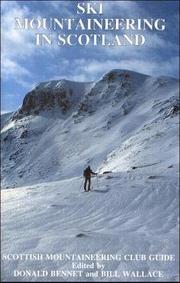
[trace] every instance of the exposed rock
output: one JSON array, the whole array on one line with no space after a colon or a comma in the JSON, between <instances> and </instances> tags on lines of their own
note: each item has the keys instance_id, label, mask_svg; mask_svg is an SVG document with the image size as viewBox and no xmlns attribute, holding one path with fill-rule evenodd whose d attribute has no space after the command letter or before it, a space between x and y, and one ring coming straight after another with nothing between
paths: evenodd
<instances>
[{"instance_id":1,"label":"exposed rock","mask_svg":"<svg viewBox=\"0 0 180 283\"><path fill-rule=\"evenodd\" d=\"M44 89L38 89L38 88L28 93L24 98L22 106L19 111L16 112L13 117L13 120L23 118L21 117L32 115L38 115L42 111L51 109L55 107L59 107L62 113L66 113L70 108L71 104L70 100L70 96L73 95L71 91L61 87L61 88L54 90L56 89L48 89L50 88Z\"/></svg>"},{"instance_id":2,"label":"exposed rock","mask_svg":"<svg viewBox=\"0 0 180 283\"><path fill-rule=\"evenodd\" d=\"M23 131L20 137L21 138L26 138L28 135L28 131L26 130L24 131Z\"/></svg>"},{"instance_id":3,"label":"exposed rock","mask_svg":"<svg viewBox=\"0 0 180 283\"><path fill-rule=\"evenodd\" d=\"M82 238L88 236L86 234L80 233L75 236L78 238Z\"/></svg>"},{"instance_id":4,"label":"exposed rock","mask_svg":"<svg viewBox=\"0 0 180 283\"><path fill-rule=\"evenodd\" d=\"M167 118L168 117L173 117L177 115L178 115L178 114L180 110L179 104L175 104L177 105L174 105L169 108L165 117Z\"/></svg>"},{"instance_id":5,"label":"exposed rock","mask_svg":"<svg viewBox=\"0 0 180 283\"><path fill-rule=\"evenodd\" d=\"M173 165L169 165L171 166L168 166L168 168L173 168Z\"/></svg>"},{"instance_id":6,"label":"exposed rock","mask_svg":"<svg viewBox=\"0 0 180 283\"><path fill-rule=\"evenodd\" d=\"M137 166L134 166L130 168L133 169L133 170L139 168Z\"/></svg>"}]
</instances>

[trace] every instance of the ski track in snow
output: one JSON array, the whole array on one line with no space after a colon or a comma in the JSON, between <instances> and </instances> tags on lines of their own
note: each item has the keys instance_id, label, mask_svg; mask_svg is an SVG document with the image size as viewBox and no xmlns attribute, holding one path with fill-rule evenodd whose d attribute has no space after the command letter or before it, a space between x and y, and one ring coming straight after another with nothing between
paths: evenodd
<instances>
[{"instance_id":1,"label":"ski track in snow","mask_svg":"<svg viewBox=\"0 0 180 283\"><path fill-rule=\"evenodd\" d=\"M99 177L98 188L96 177L92 180L94 188L93 192L83 193L80 189L82 178L75 178L67 180L23 188L8 189L2 191L2 216L4 220L2 224L4 252L27 253L52 253L56 254L65 252L72 253L102 253L104 252L125 254L130 253L140 254L161 253L173 253L175 243L174 241L177 230L177 210L174 210L174 206L178 204L178 198L177 185L174 181L173 175L165 176L165 180L157 179L150 182L146 182L148 176L141 176L141 181L137 173L132 173L133 179L132 181L128 173L113 173L111 179L107 179L106 176ZM108 270L124 270L125 267L129 270L140 269L153 270L154 263L140 262L116 263L108 263ZM30 262L27 267L35 270L40 268L47 268L45 261L40 264ZM176 270L176 265L171 263L169 274L165 281L172 278L172 275L177 277ZM64 268L69 267L57 262L52 262L51 269ZM156 269L163 270L168 268L168 263L156 263ZM23 269L27 263L19 262L18 269ZM8 272L4 266L4 272Z\"/></svg>"}]
</instances>

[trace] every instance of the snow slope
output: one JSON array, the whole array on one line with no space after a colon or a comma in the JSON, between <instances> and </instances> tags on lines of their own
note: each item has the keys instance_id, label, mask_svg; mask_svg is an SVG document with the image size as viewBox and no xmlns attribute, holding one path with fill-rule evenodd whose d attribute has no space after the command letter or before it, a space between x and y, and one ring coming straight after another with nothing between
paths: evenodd
<instances>
[{"instance_id":1,"label":"snow slope","mask_svg":"<svg viewBox=\"0 0 180 283\"><path fill-rule=\"evenodd\" d=\"M130 261L114 261L106 263L106 270L118 270L122 276L111 280L116 281L162 281L156 278L125 278L122 274L123 270L143 270L147 272L154 270L162 270L164 274L163 281L178 281L177 257L178 173L178 81L172 78L161 77L155 78L125 70L113 70L103 76L99 81L92 83L77 83L66 81L55 81L40 84L26 96L22 106L5 124L2 130L2 157L3 161L2 172L3 176L2 205L2 241L3 253L62 253L79 254L83 253L138 254L171 254L176 255L176 262ZM70 262L48 261L37 262L29 261L17 261L3 262L2 276L3 280L13 280L13 269L54 269L63 270L70 269ZM86 164L91 164L93 170L99 173L99 178L93 178L93 193L82 193L82 171ZM109 281L109 278L86 278L84 272L79 281ZM38 281L34 276L28 278L17 278L17 280ZM65 278L57 277L52 281L63 281ZM78 278L66 278L67 281L76 281ZM68 101L68 108L64 107L64 99ZM42 282L53 278L40 278ZM103 171L113 171L104 176Z\"/></svg>"}]
</instances>

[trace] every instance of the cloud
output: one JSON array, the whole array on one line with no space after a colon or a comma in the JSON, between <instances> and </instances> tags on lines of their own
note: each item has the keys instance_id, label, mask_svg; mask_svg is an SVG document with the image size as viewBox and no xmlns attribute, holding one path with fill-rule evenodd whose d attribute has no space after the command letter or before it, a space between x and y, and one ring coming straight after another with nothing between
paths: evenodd
<instances>
[{"instance_id":1,"label":"cloud","mask_svg":"<svg viewBox=\"0 0 180 283\"><path fill-rule=\"evenodd\" d=\"M119 14L121 18L122 17L126 16L130 14L132 15L138 14L142 12L142 10L139 6L137 2L133 1L113 1L111 2L107 1L103 1L103 6L104 14L112 15L117 14Z\"/></svg>"},{"instance_id":2,"label":"cloud","mask_svg":"<svg viewBox=\"0 0 180 283\"><path fill-rule=\"evenodd\" d=\"M2 71L5 76L3 77L6 79L8 79L12 77L13 76L17 77L26 76L30 76L30 72L25 68L18 64L18 63L7 58L6 57L3 61L2 59Z\"/></svg>"},{"instance_id":3,"label":"cloud","mask_svg":"<svg viewBox=\"0 0 180 283\"><path fill-rule=\"evenodd\" d=\"M69 79L73 81L82 82L90 82L94 80L93 76L89 75L85 73L80 73L78 74L73 74L69 76Z\"/></svg>"},{"instance_id":4,"label":"cloud","mask_svg":"<svg viewBox=\"0 0 180 283\"><path fill-rule=\"evenodd\" d=\"M11 9L17 8L18 6L16 1L1 1L1 13L3 14L10 10Z\"/></svg>"},{"instance_id":5,"label":"cloud","mask_svg":"<svg viewBox=\"0 0 180 283\"><path fill-rule=\"evenodd\" d=\"M17 80L17 82L25 87L31 86L27 80L27 77L30 78L30 71L32 76L34 72L31 72L28 64L28 60L33 60L34 56L51 56L51 54L55 53L58 48L56 45L48 46L43 46L42 48L38 48L35 44L35 35L36 31L30 30L23 30L15 29L15 18L21 18L19 19L28 18L35 17L39 17L39 14L35 11L30 10L27 5L21 5L16 1L3 1L2 6L2 21L1 32L2 54L2 78L6 80L11 79Z\"/></svg>"},{"instance_id":6,"label":"cloud","mask_svg":"<svg viewBox=\"0 0 180 283\"><path fill-rule=\"evenodd\" d=\"M23 30L19 30L15 29L15 18L21 18L28 17L30 13L27 7L20 7L17 3L16 1L9 3L11 1L7 1L7 4L3 3L2 16L1 37L2 35L2 52L4 57L14 57L18 58L16 56L20 57L29 56L32 54L33 50L32 36L33 34L28 30L29 31Z\"/></svg>"},{"instance_id":7,"label":"cloud","mask_svg":"<svg viewBox=\"0 0 180 283\"><path fill-rule=\"evenodd\" d=\"M6 114L12 112L9 110L1 110L1 115Z\"/></svg>"},{"instance_id":8,"label":"cloud","mask_svg":"<svg viewBox=\"0 0 180 283\"><path fill-rule=\"evenodd\" d=\"M17 62L6 57L3 59L2 57L1 72L2 72L4 81L9 81L15 80L17 84L18 84L23 87L29 88L31 85L31 84L28 80L32 77L31 73L26 68L19 64Z\"/></svg>"},{"instance_id":9,"label":"cloud","mask_svg":"<svg viewBox=\"0 0 180 283\"><path fill-rule=\"evenodd\" d=\"M71 10L73 3L74 2L68 1L42 1L47 7L48 5L48 9L52 9L50 10L57 12L59 9L59 13L65 17L69 17L73 16L74 18L74 16Z\"/></svg>"},{"instance_id":10,"label":"cloud","mask_svg":"<svg viewBox=\"0 0 180 283\"><path fill-rule=\"evenodd\" d=\"M166 61L161 62L154 60L148 59L144 60L140 59L122 60L87 60L83 59L79 60L75 60L71 62L71 67L74 72L69 72L67 78L72 80L87 81L91 81L96 80L102 76L105 73L113 69L126 69L134 71L138 71L138 72L153 76L158 76L166 74L170 76L174 76L174 70L178 73L178 63L179 57L174 57Z\"/></svg>"},{"instance_id":11,"label":"cloud","mask_svg":"<svg viewBox=\"0 0 180 283\"><path fill-rule=\"evenodd\" d=\"M30 78L30 72L23 62L23 59L27 61L27 57L33 55L32 33L28 31L19 31L15 29L14 22L14 18L17 17L23 18L29 15L29 10L25 7L20 7L16 1L2 1L2 18L1 23L2 21L1 31L2 53L2 65L1 67L2 77L6 82L7 80L16 81L20 85L24 87L29 87L28 79Z\"/></svg>"}]
</instances>

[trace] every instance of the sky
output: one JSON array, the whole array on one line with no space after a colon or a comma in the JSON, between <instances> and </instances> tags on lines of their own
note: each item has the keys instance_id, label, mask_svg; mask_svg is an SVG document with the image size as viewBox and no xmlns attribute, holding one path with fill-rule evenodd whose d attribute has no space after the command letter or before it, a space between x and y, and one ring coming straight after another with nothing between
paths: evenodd
<instances>
[{"instance_id":1,"label":"sky","mask_svg":"<svg viewBox=\"0 0 180 283\"><path fill-rule=\"evenodd\" d=\"M77 15L77 3L84 1L1 1L1 104L1 113L16 111L21 106L24 97L34 86L43 81L65 79L84 82L97 80L105 73L113 69L126 69L154 76L166 76L179 77L178 63L179 45L178 41L179 29L178 1L149 1L101 1L103 4L103 15ZM163 31L142 31L146 38L146 43L142 46L95 46L91 44L87 46L58 46L54 41L52 45L40 46L35 46L35 34L38 31L15 29L15 18L34 18L81 18L86 19L86 17L123 18L165 18L166 22L166 29ZM56 36L63 31L53 31L53 36ZM114 32L108 31L107 36L112 37Z\"/></svg>"}]
</instances>

